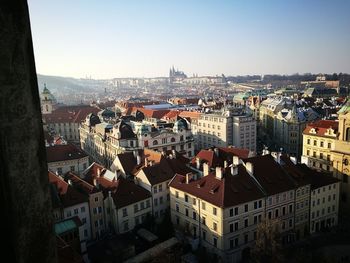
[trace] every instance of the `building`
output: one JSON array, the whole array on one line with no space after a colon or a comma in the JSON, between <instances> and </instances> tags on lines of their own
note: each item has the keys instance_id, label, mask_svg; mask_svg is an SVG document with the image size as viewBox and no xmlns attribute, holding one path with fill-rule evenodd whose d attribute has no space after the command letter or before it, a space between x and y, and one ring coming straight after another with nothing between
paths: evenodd
<instances>
[{"instance_id":1,"label":"building","mask_svg":"<svg viewBox=\"0 0 350 263\"><path fill-rule=\"evenodd\" d=\"M338 114L339 123L338 128L338 136L335 142L334 149L332 149L333 171L334 176L342 181L341 186L341 190L342 194L341 199L346 207L350 204L349 200L350 192L350 182L349 178L350 174L350 98L347 101L339 111Z\"/></svg>"},{"instance_id":2,"label":"building","mask_svg":"<svg viewBox=\"0 0 350 263\"><path fill-rule=\"evenodd\" d=\"M62 145L57 145L46 147L46 155L48 166L49 171L51 171L60 175L66 174L68 172L74 172L79 175L88 167L89 163L89 158L87 154L83 151L75 146L71 144L64 144Z\"/></svg>"},{"instance_id":3,"label":"building","mask_svg":"<svg viewBox=\"0 0 350 263\"><path fill-rule=\"evenodd\" d=\"M203 177L197 177L193 174L181 175L176 175L169 184L171 196L171 216L174 226L193 239L193 242L197 242L202 246L206 247L208 251L217 254L226 262L237 262L241 259L246 247L253 246L256 235L256 229L257 225L264 217L265 195L257 183L247 172L243 164L238 165L225 168L217 167L213 173L203 168Z\"/></svg>"},{"instance_id":4,"label":"building","mask_svg":"<svg viewBox=\"0 0 350 263\"><path fill-rule=\"evenodd\" d=\"M63 177L57 175L49 171L48 173L51 193L51 197L53 208L54 221L57 222L68 219L78 217L82 224L79 227L80 249L81 252L86 259L87 256L86 243L91 240L91 233L90 214L89 210L88 197L81 193L68 183L64 181Z\"/></svg>"},{"instance_id":5,"label":"building","mask_svg":"<svg viewBox=\"0 0 350 263\"><path fill-rule=\"evenodd\" d=\"M91 227L91 238L94 240L99 239L106 234L106 224L103 211L104 211L104 198L103 193L96 181L93 181L91 184L83 179L72 172L68 172L64 177L65 181L72 185L76 189L88 197ZM83 177L87 176L84 173Z\"/></svg>"},{"instance_id":6,"label":"building","mask_svg":"<svg viewBox=\"0 0 350 263\"><path fill-rule=\"evenodd\" d=\"M84 173L87 182L98 185L99 189L101 189L104 194L103 204L104 212L103 210L107 230L119 234L128 232L134 229L134 227L144 222L148 216L152 214L151 197L150 192L137 185L132 181L124 179L119 173L111 171L96 163L93 163Z\"/></svg>"},{"instance_id":7,"label":"building","mask_svg":"<svg viewBox=\"0 0 350 263\"><path fill-rule=\"evenodd\" d=\"M152 207L153 216L159 221L166 213L169 209L170 205L170 194L168 184L173 177L177 174L185 174L193 172L189 167L186 166L188 160L183 157L179 154L175 152L160 157L158 162L151 160L157 158L151 158L145 157L144 162L137 172L135 172L134 178L138 185L151 192L152 198Z\"/></svg>"},{"instance_id":8,"label":"building","mask_svg":"<svg viewBox=\"0 0 350 263\"><path fill-rule=\"evenodd\" d=\"M247 115L249 116L234 116L233 119L233 138L232 145L239 148L249 149L249 150L254 152L256 151L256 147L257 129L256 121L252 115Z\"/></svg>"},{"instance_id":9,"label":"building","mask_svg":"<svg viewBox=\"0 0 350 263\"><path fill-rule=\"evenodd\" d=\"M198 149L208 148L213 146L216 147L222 147L235 146L241 148L246 148L255 151L256 149L256 120L251 115L243 113L241 108L223 108L222 111L218 111L209 113L202 113L198 120L196 134L198 141Z\"/></svg>"},{"instance_id":10,"label":"building","mask_svg":"<svg viewBox=\"0 0 350 263\"><path fill-rule=\"evenodd\" d=\"M309 123L306 127L303 132L303 150L302 155L301 162L306 164L307 166L320 171L333 172L333 165L332 150L334 150L338 132L338 121L330 120L320 120L315 122Z\"/></svg>"},{"instance_id":11,"label":"building","mask_svg":"<svg viewBox=\"0 0 350 263\"><path fill-rule=\"evenodd\" d=\"M58 105L56 100L55 98L49 90L47 89L46 84L44 84L44 88L42 93L40 94L41 106L41 110L42 114L50 114L56 109Z\"/></svg>"},{"instance_id":12,"label":"building","mask_svg":"<svg viewBox=\"0 0 350 263\"><path fill-rule=\"evenodd\" d=\"M128 123L120 118L115 124L105 123L99 123L98 117L94 115L89 115L81 126L80 131L82 149L88 153L94 160L107 167L111 166L116 156L121 153L136 151L142 149L151 149L161 152L170 151L176 151L191 158L194 154L194 141L190 124L185 118L180 118L168 127L161 127L157 128L151 125L140 122L134 122Z\"/></svg>"}]
</instances>

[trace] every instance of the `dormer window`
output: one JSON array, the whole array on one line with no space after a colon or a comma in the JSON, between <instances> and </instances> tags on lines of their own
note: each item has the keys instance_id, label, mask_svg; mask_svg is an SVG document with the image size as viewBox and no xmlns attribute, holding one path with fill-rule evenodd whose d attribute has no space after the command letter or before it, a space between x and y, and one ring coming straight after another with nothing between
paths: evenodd
<instances>
[{"instance_id":1,"label":"dormer window","mask_svg":"<svg viewBox=\"0 0 350 263\"><path fill-rule=\"evenodd\" d=\"M310 131L310 133L315 134L316 134L316 129L314 128L313 127Z\"/></svg>"}]
</instances>

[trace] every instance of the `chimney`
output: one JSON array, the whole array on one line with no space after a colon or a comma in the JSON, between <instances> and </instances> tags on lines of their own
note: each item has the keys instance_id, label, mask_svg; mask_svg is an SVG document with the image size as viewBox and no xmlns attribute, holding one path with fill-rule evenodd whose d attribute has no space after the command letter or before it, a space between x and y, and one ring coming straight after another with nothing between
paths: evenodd
<instances>
[{"instance_id":1,"label":"chimney","mask_svg":"<svg viewBox=\"0 0 350 263\"><path fill-rule=\"evenodd\" d=\"M68 180L68 184L72 186L72 182L69 178Z\"/></svg>"},{"instance_id":2,"label":"chimney","mask_svg":"<svg viewBox=\"0 0 350 263\"><path fill-rule=\"evenodd\" d=\"M233 176L238 174L238 167L236 165L232 165L231 168L231 175Z\"/></svg>"},{"instance_id":3,"label":"chimney","mask_svg":"<svg viewBox=\"0 0 350 263\"><path fill-rule=\"evenodd\" d=\"M199 169L200 169L200 158L198 157L196 157L196 168Z\"/></svg>"},{"instance_id":4,"label":"chimney","mask_svg":"<svg viewBox=\"0 0 350 263\"><path fill-rule=\"evenodd\" d=\"M240 161L238 156L235 156L234 154L233 158L232 162L233 160L233 165L239 165L239 161Z\"/></svg>"},{"instance_id":5,"label":"chimney","mask_svg":"<svg viewBox=\"0 0 350 263\"><path fill-rule=\"evenodd\" d=\"M203 176L207 176L209 173L209 168L208 163L204 162L203 165Z\"/></svg>"},{"instance_id":6,"label":"chimney","mask_svg":"<svg viewBox=\"0 0 350 263\"><path fill-rule=\"evenodd\" d=\"M224 163L224 167L225 169L228 165L227 161L225 159Z\"/></svg>"},{"instance_id":7,"label":"chimney","mask_svg":"<svg viewBox=\"0 0 350 263\"><path fill-rule=\"evenodd\" d=\"M138 154L138 151L136 150L133 151L134 158L137 158Z\"/></svg>"},{"instance_id":8,"label":"chimney","mask_svg":"<svg viewBox=\"0 0 350 263\"><path fill-rule=\"evenodd\" d=\"M110 198L111 196L111 191L108 191L108 194Z\"/></svg>"},{"instance_id":9,"label":"chimney","mask_svg":"<svg viewBox=\"0 0 350 263\"><path fill-rule=\"evenodd\" d=\"M246 166L246 169L250 175L251 175L255 174L252 172L254 172L254 168L253 163L249 162L247 162L245 166Z\"/></svg>"},{"instance_id":10,"label":"chimney","mask_svg":"<svg viewBox=\"0 0 350 263\"><path fill-rule=\"evenodd\" d=\"M188 184L192 176L192 174L191 173L187 173L186 176L186 184Z\"/></svg>"},{"instance_id":11,"label":"chimney","mask_svg":"<svg viewBox=\"0 0 350 263\"><path fill-rule=\"evenodd\" d=\"M145 167L148 167L149 163L148 164L148 160L149 159L145 158Z\"/></svg>"},{"instance_id":12,"label":"chimney","mask_svg":"<svg viewBox=\"0 0 350 263\"><path fill-rule=\"evenodd\" d=\"M223 178L223 174L222 169L221 167L216 167L216 172L215 170L216 173L215 174L216 178L221 180Z\"/></svg>"},{"instance_id":13,"label":"chimney","mask_svg":"<svg viewBox=\"0 0 350 263\"><path fill-rule=\"evenodd\" d=\"M214 152L217 157L219 156L219 149L218 148L214 148Z\"/></svg>"},{"instance_id":14,"label":"chimney","mask_svg":"<svg viewBox=\"0 0 350 263\"><path fill-rule=\"evenodd\" d=\"M97 168L97 176L100 177L101 173L101 169L99 168Z\"/></svg>"},{"instance_id":15,"label":"chimney","mask_svg":"<svg viewBox=\"0 0 350 263\"><path fill-rule=\"evenodd\" d=\"M114 179L115 178L116 181L118 178L118 173L116 169L114 173L115 173Z\"/></svg>"},{"instance_id":16,"label":"chimney","mask_svg":"<svg viewBox=\"0 0 350 263\"><path fill-rule=\"evenodd\" d=\"M141 156L139 155L138 154L136 158L137 162L137 165L140 165L141 163Z\"/></svg>"},{"instance_id":17,"label":"chimney","mask_svg":"<svg viewBox=\"0 0 350 263\"><path fill-rule=\"evenodd\" d=\"M176 158L176 152L173 148L172 153L174 158Z\"/></svg>"}]
</instances>

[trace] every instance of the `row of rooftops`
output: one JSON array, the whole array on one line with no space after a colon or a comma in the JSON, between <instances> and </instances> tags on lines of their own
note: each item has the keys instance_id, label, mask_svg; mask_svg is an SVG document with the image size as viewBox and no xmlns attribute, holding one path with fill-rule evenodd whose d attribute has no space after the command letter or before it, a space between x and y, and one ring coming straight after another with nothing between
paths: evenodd
<instances>
[{"instance_id":1,"label":"row of rooftops","mask_svg":"<svg viewBox=\"0 0 350 263\"><path fill-rule=\"evenodd\" d=\"M169 186L195 196L208 202L216 206L225 208L281 193L294 190L299 186L310 184L312 190L320 187L338 182L339 180L324 173L317 172L310 169L306 165L295 164L286 156L279 156L279 163L275 161L274 157L269 154L262 156L258 156L240 159L234 156L231 166L227 162L223 167L217 166L213 172L213 167L207 167L211 163L204 163L203 168L203 176L197 176L194 174L177 174L170 183Z\"/></svg>"}]
</instances>

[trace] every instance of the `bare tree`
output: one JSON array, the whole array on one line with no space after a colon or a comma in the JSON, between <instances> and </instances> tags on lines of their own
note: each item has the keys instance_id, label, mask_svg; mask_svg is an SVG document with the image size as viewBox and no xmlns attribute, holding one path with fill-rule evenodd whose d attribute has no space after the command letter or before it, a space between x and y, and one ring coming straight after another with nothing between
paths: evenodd
<instances>
[{"instance_id":1,"label":"bare tree","mask_svg":"<svg viewBox=\"0 0 350 263\"><path fill-rule=\"evenodd\" d=\"M257 227L257 238L254 246L251 252L251 261L254 262L264 263L270 262L272 263L283 262L283 258L282 251L280 233L280 221L278 220L264 219Z\"/></svg>"}]
</instances>

